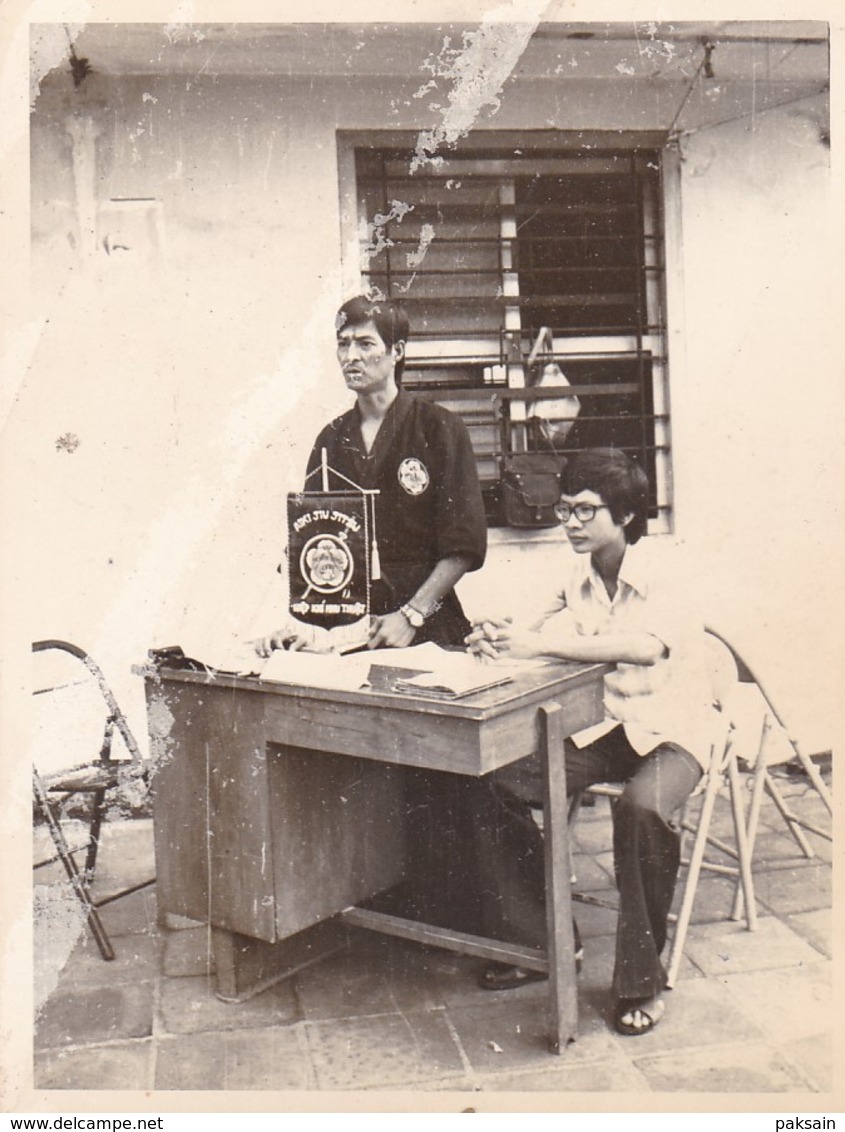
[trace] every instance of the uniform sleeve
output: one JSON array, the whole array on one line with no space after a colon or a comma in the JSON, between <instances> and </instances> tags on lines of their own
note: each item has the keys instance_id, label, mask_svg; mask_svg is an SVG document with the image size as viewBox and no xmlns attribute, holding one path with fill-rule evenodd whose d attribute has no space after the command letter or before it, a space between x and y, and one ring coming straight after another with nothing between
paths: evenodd
<instances>
[{"instance_id":1,"label":"uniform sleeve","mask_svg":"<svg viewBox=\"0 0 845 1132\"><path fill-rule=\"evenodd\" d=\"M466 426L460 418L446 410L441 410L435 418L439 435L436 445L442 460L437 494L435 544L438 559L456 556L467 557L470 562L469 570L478 570L486 557L487 539L486 518L475 458Z\"/></svg>"}]
</instances>

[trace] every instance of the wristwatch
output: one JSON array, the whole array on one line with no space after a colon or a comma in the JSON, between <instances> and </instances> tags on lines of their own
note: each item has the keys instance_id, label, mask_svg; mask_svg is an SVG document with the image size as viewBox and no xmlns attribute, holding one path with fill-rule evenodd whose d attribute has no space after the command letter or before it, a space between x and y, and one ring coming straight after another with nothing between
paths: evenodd
<instances>
[{"instance_id":1,"label":"wristwatch","mask_svg":"<svg viewBox=\"0 0 845 1132\"><path fill-rule=\"evenodd\" d=\"M408 621L412 628L419 629L424 625L425 621L424 615L407 603L400 607L399 611Z\"/></svg>"}]
</instances>

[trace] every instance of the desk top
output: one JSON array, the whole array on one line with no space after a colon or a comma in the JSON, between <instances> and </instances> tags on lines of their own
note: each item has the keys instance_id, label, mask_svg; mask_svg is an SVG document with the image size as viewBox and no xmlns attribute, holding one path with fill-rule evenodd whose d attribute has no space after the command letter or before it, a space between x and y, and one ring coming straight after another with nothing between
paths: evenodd
<instances>
[{"instance_id":1,"label":"desk top","mask_svg":"<svg viewBox=\"0 0 845 1132\"><path fill-rule=\"evenodd\" d=\"M184 669L146 668L140 670L148 680L222 687L286 698L330 702L484 721L514 710L526 703L555 697L563 689L596 683L613 667L607 664L567 662L548 662L524 671L508 682L477 692L454 698L444 698L365 687L355 690L314 687L303 684L264 680L255 676L240 676L212 671L198 672Z\"/></svg>"},{"instance_id":2,"label":"desk top","mask_svg":"<svg viewBox=\"0 0 845 1132\"><path fill-rule=\"evenodd\" d=\"M453 700L430 699L424 696L364 688L354 691L317 688L240 676L171 669L143 669L150 701L163 696L174 716L216 715L215 733L223 740L231 734L234 714L246 712L266 743L356 756L392 763L479 776L538 750L537 708L550 700L562 705L565 735L599 722L603 717L603 677L609 665L556 662L522 672L510 682Z\"/></svg>"}]
</instances>

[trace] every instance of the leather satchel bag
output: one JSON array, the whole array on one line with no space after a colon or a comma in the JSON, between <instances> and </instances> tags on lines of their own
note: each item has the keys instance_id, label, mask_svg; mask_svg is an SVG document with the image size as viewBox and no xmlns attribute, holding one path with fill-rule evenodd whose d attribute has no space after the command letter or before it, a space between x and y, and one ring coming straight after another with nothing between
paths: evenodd
<instances>
[{"instance_id":1,"label":"leather satchel bag","mask_svg":"<svg viewBox=\"0 0 845 1132\"><path fill-rule=\"evenodd\" d=\"M517 528L543 528L557 526L559 521L555 513L555 507L559 500L559 476L566 462L564 457L539 453L527 453L502 457L501 482L502 519L506 525Z\"/></svg>"}]
</instances>

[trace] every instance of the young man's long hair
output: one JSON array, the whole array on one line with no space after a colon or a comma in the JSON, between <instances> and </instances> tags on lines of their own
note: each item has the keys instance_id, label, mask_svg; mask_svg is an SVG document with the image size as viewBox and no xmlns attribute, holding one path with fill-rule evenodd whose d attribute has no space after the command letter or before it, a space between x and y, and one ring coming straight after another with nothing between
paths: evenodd
<instances>
[{"instance_id":1,"label":"young man's long hair","mask_svg":"<svg viewBox=\"0 0 845 1132\"><path fill-rule=\"evenodd\" d=\"M647 476L639 465L620 450L607 447L581 450L570 457L560 477L560 489L563 494L573 496L588 489L599 495L608 507L615 523L621 524L627 515L634 516L625 527L626 540L630 544L636 543L646 532L649 486Z\"/></svg>"}]
</instances>

